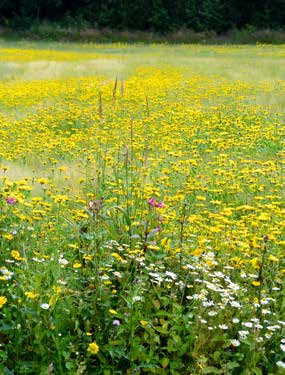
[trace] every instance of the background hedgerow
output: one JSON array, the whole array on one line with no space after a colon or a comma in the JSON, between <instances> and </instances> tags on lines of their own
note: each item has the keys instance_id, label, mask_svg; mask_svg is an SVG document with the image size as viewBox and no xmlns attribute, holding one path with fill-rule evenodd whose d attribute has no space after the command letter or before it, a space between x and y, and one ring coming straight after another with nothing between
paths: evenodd
<instances>
[{"instance_id":1,"label":"background hedgerow","mask_svg":"<svg viewBox=\"0 0 285 375\"><path fill-rule=\"evenodd\" d=\"M109 28L119 30L153 31L163 33L184 29L191 29L197 32L212 31L220 33L230 29L241 28L250 32L260 29L276 29L284 27L285 5L283 0L259 1L231 0L174 0L170 1L152 0L133 0L132 2L124 0L109 1L75 0L71 2L60 0L50 0L46 1L34 0L10 0L9 2L3 1L0 5L0 21L5 25L24 30L30 27L35 28L44 21L54 22L65 27L71 27L83 30L88 27L94 27L100 29Z\"/></svg>"},{"instance_id":2,"label":"background hedgerow","mask_svg":"<svg viewBox=\"0 0 285 375\"><path fill-rule=\"evenodd\" d=\"M284 370L284 220L284 72L280 69L285 55L283 46L211 46L77 45L16 43L3 43L0 49L0 67L2 74L0 85L0 317L0 369L3 374L85 374L142 373L165 374L281 374Z\"/></svg>"}]
</instances>

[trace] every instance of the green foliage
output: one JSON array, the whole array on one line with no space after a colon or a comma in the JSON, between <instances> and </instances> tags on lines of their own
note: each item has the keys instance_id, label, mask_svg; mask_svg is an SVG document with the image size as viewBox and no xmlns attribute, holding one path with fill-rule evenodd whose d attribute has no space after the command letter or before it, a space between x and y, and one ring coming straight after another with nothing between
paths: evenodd
<instances>
[{"instance_id":1,"label":"green foliage","mask_svg":"<svg viewBox=\"0 0 285 375\"><path fill-rule=\"evenodd\" d=\"M251 25L257 28L279 28L284 26L285 10L285 4L283 0L242 1L234 0L177 0L173 1L151 0L136 1L122 0L102 0L98 1L86 0L67 1L63 0L13 0L1 2L0 7L1 18L10 24L26 28L31 22L37 22L45 20L56 21L66 26L83 25L87 24L92 27L100 28L154 31L163 33L179 29L187 28L197 31L212 31L221 32L235 27L242 28L246 25Z\"/></svg>"}]
</instances>

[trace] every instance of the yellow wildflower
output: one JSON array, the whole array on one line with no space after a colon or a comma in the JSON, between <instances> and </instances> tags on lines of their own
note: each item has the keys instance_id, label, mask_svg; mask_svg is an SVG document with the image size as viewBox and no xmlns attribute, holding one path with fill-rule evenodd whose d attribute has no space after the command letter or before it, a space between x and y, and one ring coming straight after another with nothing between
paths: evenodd
<instances>
[{"instance_id":1,"label":"yellow wildflower","mask_svg":"<svg viewBox=\"0 0 285 375\"><path fill-rule=\"evenodd\" d=\"M37 296L38 295L33 292L26 292L24 293L27 298L31 299L35 299Z\"/></svg>"},{"instance_id":2,"label":"yellow wildflower","mask_svg":"<svg viewBox=\"0 0 285 375\"><path fill-rule=\"evenodd\" d=\"M110 314L115 315L117 315L117 311L112 309L109 309Z\"/></svg>"},{"instance_id":3,"label":"yellow wildflower","mask_svg":"<svg viewBox=\"0 0 285 375\"><path fill-rule=\"evenodd\" d=\"M88 347L87 351L91 353L92 354L96 355L99 351L99 347L96 342L93 342L89 344Z\"/></svg>"},{"instance_id":4,"label":"yellow wildflower","mask_svg":"<svg viewBox=\"0 0 285 375\"><path fill-rule=\"evenodd\" d=\"M82 266L81 263L77 262L73 264L73 268L80 268Z\"/></svg>"},{"instance_id":5,"label":"yellow wildflower","mask_svg":"<svg viewBox=\"0 0 285 375\"><path fill-rule=\"evenodd\" d=\"M146 326L148 323L148 321L142 320L140 320L140 322L142 326Z\"/></svg>"},{"instance_id":6,"label":"yellow wildflower","mask_svg":"<svg viewBox=\"0 0 285 375\"><path fill-rule=\"evenodd\" d=\"M258 281L252 281L252 285L255 286L260 286L260 282Z\"/></svg>"},{"instance_id":7,"label":"yellow wildflower","mask_svg":"<svg viewBox=\"0 0 285 375\"><path fill-rule=\"evenodd\" d=\"M271 254L268 258L270 261L275 262L279 262L279 259L273 255Z\"/></svg>"},{"instance_id":8,"label":"yellow wildflower","mask_svg":"<svg viewBox=\"0 0 285 375\"><path fill-rule=\"evenodd\" d=\"M25 259L22 257L21 256L19 252L20 251L14 250L11 251L11 256L16 260L21 261Z\"/></svg>"},{"instance_id":9,"label":"yellow wildflower","mask_svg":"<svg viewBox=\"0 0 285 375\"><path fill-rule=\"evenodd\" d=\"M4 304L8 303L7 302L7 298L4 296L0 296L0 308L2 308Z\"/></svg>"}]
</instances>

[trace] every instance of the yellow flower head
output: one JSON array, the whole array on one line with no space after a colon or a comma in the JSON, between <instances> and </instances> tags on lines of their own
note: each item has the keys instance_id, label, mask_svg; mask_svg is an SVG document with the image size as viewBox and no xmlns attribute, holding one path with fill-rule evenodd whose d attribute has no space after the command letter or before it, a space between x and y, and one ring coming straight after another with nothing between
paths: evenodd
<instances>
[{"instance_id":1,"label":"yellow flower head","mask_svg":"<svg viewBox=\"0 0 285 375\"><path fill-rule=\"evenodd\" d=\"M113 315L117 315L117 311L112 309L109 309L109 313Z\"/></svg>"},{"instance_id":2,"label":"yellow flower head","mask_svg":"<svg viewBox=\"0 0 285 375\"><path fill-rule=\"evenodd\" d=\"M82 266L81 263L77 262L73 264L73 268L80 268Z\"/></svg>"},{"instance_id":3,"label":"yellow flower head","mask_svg":"<svg viewBox=\"0 0 285 375\"><path fill-rule=\"evenodd\" d=\"M140 320L140 322L142 326L146 326L148 323L148 321L142 320Z\"/></svg>"},{"instance_id":4,"label":"yellow flower head","mask_svg":"<svg viewBox=\"0 0 285 375\"><path fill-rule=\"evenodd\" d=\"M33 292L26 292L24 293L27 298L32 299L36 298L37 296L38 295Z\"/></svg>"},{"instance_id":5,"label":"yellow flower head","mask_svg":"<svg viewBox=\"0 0 285 375\"><path fill-rule=\"evenodd\" d=\"M252 281L252 285L255 286L260 286L260 282L258 281Z\"/></svg>"},{"instance_id":6,"label":"yellow flower head","mask_svg":"<svg viewBox=\"0 0 285 375\"><path fill-rule=\"evenodd\" d=\"M20 261L24 259L20 254L19 251L15 250L12 250L11 252L11 256L16 260Z\"/></svg>"},{"instance_id":7,"label":"yellow flower head","mask_svg":"<svg viewBox=\"0 0 285 375\"><path fill-rule=\"evenodd\" d=\"M279 259L273 255L271 254L268 259L273 262L279 262Z\"/></svg>"},{"instance_id":8,"label":"yellow flower head","mask_svg":"<svg viewBox=\"0 0 285 375\"><path fill-rule=\"evenodd\" d=\"M93 342L89 344L88 347L87 351L91 353L92 354L96 355L99 351L99 347L96 342Z\"/></svg>"},{"instance_id":9,"label":"yellow flower head","mask_svg":"<svg viewBox=\"0 0 285 375\"><path fill-rule=\"evenodd\" d=\"M2 308L4 304L8 303L7 302L7 298L4 296L0 296L0 308Z\"/></svg>"}]
</instances>

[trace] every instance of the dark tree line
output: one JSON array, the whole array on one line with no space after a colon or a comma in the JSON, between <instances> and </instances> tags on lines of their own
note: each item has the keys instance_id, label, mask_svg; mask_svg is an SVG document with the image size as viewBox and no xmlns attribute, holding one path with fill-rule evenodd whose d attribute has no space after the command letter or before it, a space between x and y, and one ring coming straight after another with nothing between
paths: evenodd
<instances>
[{"instance_id":1,"label":"dark tree line","mask_svg":"<svg viewBox=\"0 0 285 375\"><path fill-rule=\"evenodd\" d=\"M66 26L83 24L97 28L120 29L167 32L183 28L193 29L195 31L211 31L222 32L234 28L242 28L248 25L258 28L281 28L285 26L285 0L0 0L0 20L11 25L20 25L24 26L32 22L40 22L44 20L59 22Z\"/></svg>"}]
</instances>

